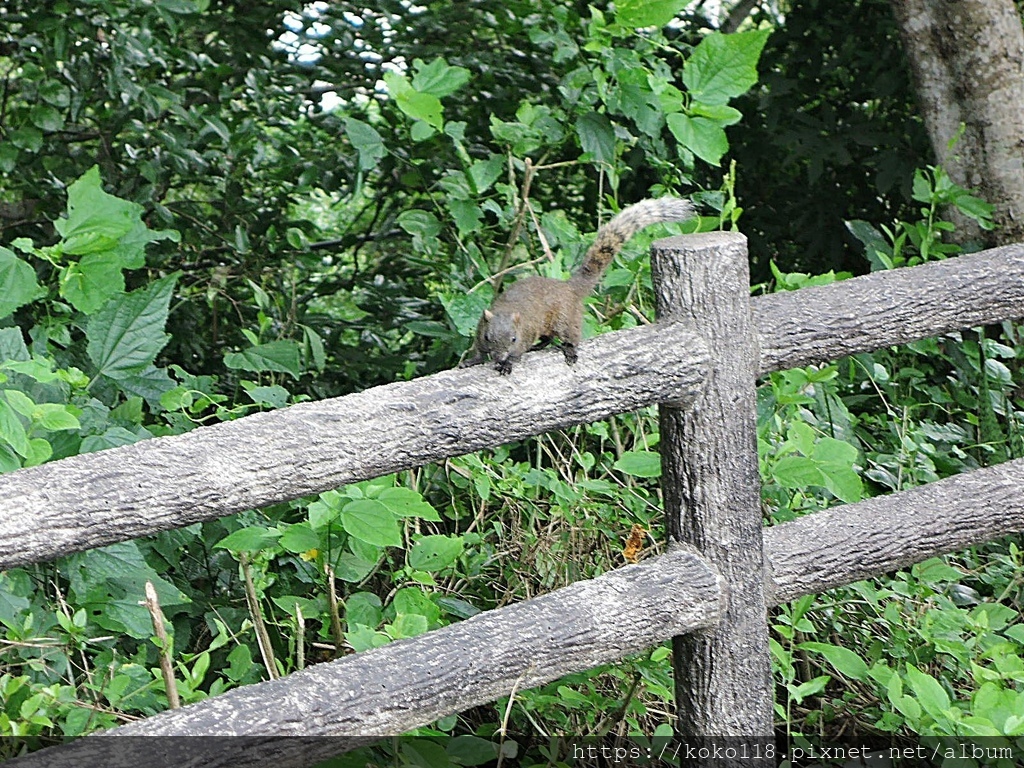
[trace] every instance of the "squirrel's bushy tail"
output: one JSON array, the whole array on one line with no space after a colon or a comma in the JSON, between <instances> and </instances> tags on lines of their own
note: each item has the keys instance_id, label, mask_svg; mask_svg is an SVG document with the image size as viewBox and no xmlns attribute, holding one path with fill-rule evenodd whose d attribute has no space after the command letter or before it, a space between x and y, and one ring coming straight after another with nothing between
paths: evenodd
<instances>
[{"instance_id":1,"label":"squirrel's bushy tail","mask_svg":"<svg viewBox=\"0 0 1024 768\"><path fill-rule=\"evenodd\" d=\"M587 251L580 267L573 273L570 282L580 296L586 296L597 286L603 273L625 242L640 230L656 223L688 220L696 214L690 201L678 198L665 197L644 200L623 210L598 230L595 241Z\"/></svg>"}]
</instances>

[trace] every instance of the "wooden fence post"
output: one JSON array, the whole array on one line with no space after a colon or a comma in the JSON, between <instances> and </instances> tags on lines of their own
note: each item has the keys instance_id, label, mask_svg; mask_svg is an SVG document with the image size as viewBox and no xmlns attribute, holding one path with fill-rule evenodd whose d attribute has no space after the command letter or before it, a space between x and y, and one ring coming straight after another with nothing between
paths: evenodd
<instances>
[{"instance_id":1,"label":"wooden fence post","mask_svg":"<svg viewBox=\"0 0 1024 768\"><path fill-rule=\"evenodd\" d=\"M679 745L695 751L683 752L700 765L729 766L774 765L773 694L768 643L763 542L757 449L755 384L759 355L751 317L746 239L738 233L717 232L666 239L653 244L652 267L659 318L686 320L707 340L711 357L710 372L704 391L685 409L667 403L660 406L660 447L663 467L662 486L669 537L693 546L717 566L727 582L725 616L717 626L674 638L675 684Z\"/></svg>"}]
</instances>

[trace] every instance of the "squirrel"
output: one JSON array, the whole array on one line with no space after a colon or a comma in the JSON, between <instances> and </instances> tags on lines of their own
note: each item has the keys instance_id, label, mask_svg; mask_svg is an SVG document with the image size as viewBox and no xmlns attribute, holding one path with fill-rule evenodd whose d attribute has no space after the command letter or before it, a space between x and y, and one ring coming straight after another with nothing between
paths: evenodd
<instances>
[{"instance_id":1,"label":"squirrel","mask_svg":"<svg viewBox=\"0 0 1024 768\"><path fill-rule=\"evenodd\" d=\"M603 273L626 241L641 229L656 223L688 220L695 215L692 203L683 199L667 197L644 200L624 209L598 230L595 241L587 251L581 264L567 280L530 276L518 280L496 298L480 319L471 356L461 363L460 368L480 364L489 356L500 375L510 374L513 365L525 352L547 346L555 337L559 338L566 363L571 366L578 360L577 348L582 339L583 300L597 287Z\"/></svg>"}]
</instances>

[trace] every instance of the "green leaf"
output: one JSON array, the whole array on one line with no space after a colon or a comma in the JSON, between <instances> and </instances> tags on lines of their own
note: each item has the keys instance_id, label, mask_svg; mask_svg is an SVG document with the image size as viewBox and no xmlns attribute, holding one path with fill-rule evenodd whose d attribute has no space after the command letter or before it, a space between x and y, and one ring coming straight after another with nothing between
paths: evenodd
<instances>
[{"instance_id":1,"label":"green leaf","mask_svg":"<svg viewBox=\"0 0 1024 768\"><path fill-rule=\"evenodd\" d=\"M116 380L129 378L146 370L170 338L164 331L170 300L178 274L175 273L129 293L113 297L90 318L86 329L87 353L97 369L97 373Z\"/></svg>"},{"instance_id":2,"label":"green leaf","mask_svg":"<svg viewBox=\"0 0 1024 768\"><path fill-rule=\"evenodd\" d=\"M731 99L746 92L757 82L757 62L771 30L761 29L727 35L713 31L699 43L685 64L682 78L693 99L708 104L724 104Z\"/></svg>"},{"instance_id":3,"label":"green leaf","mask_svg":"<svg viewBox=\"0 0 1024 768\"><path fill-rule=\"evenodd\" d=\"M180 240L180 235L172 230L152 231L141 220L144 210L141 205L118 198L103 191L97 166L94 166L68 188L67 217L58 219L54 225L63 238L60 248L63 254L84 255L92 253L105 253L124 268L138 268L144 265L144 249L146 244L163 239Z\"/></svg>"},{"instance_id":4,"label":"green leaf","mask_svg":"<svg viewBox=\"0 0 1024 768\"><path fill-rule=\"evenodd\" d=\"M811 453L811 458L817 463L825 478L825 486L839 499L848 503L859 501L863 496L863 483L853 466L858 457L858 449L849 443L829 437L823 437L817 441Z\"/></svg>"},{"instance_id":5,"label":"green leaf","mask_svg":"<svg viewBox=\"0 0 1024 768\"><path fill-rule=\"evenodd\" d=\"M315 529L322 529L338 518L341 510L341 497L338 492L332 490L324 493L307 508L308 519L311 526Z\"/></svg>"},{"instance_id":6,"label":"green leaf","mask_svg":"<svg viewBox=\"0 0 1024 768\"><path fill-rule=\"evenodd\" d=\"M287 551L294 553L303 553L320 547L320 537L311 527L309 523L298 523L291 525L284 526L279 542L281 547Z\"/></svg>"},{"instance_id":7,"label":"green leaf","mask_svg":"<svg viewBox=\"0 0 1024 768\"><path fill-rule=\"evenodd\" d=\"M477 195L484 193L500 178L504 170L504 158L498 155L493 155L487 160L478 160L473 163L468 170L468 175L472 183L473 193Z\"/></svg>"},{"instance_id":8,"label":"green leaf","mask_svg":"<svg viewBox=\"0 0 1024 768\"><path fill-rule=\"evenodd\" d=\"M828 675L823 675L814 678L799 685L794 687L789 687L789 692L793 699L799 704L806 698L818 694L824 690L827 684L832 678Z\"/></svg>"},{"instance_id":9,"label":"green leaf","mask_svg":"<svg viewBox=\"0 0 1024 768\"><path fill-rule=\"evenodd\" d=\"M70 90L66 84L58 80L47 80L39 85L38 92L41 98L45 101L57 107L65 108L69 106L71 102L71 94Z\"/></svg>"},{"instance_id":10,"label":"green leaf","mask_svg":"<svg viewBox=\"0 0 1024 768\"><path fill-rule=\"evenodd\" d=\"M837 498L846 503L854 503L863 499L863 481L853 468L820 465L825 479L825 487Z\"/></svg>"},{"instance_id":11,"label":"green leaf","mask_svg":"<svg viewBox=\"0 0 1024 768\"><path fill-rule=\"evenodd\" d=\"M0 439L0 474L13 471L20 468L22 463L13 450Z\"/></svg>"},{"instance_id":12,"label":"green leaf","mask_svg":"<svg viewBox=\"0 0 1024 768\"><path fill-rule=\"evenodd\" d=\"M28 419L32 419L38 405L28 396L19 390L11 389L4 391L4 395L9 405L18 413Z\"/></svg>"},{"instance_id":13,"label":"green leaf","mask_svg":"<svg viewBox=\"0 0 1024 768\"><path fill-rule=\"evenodd\" d=\"M422 588L412 587L403 587L395 593L390 607L398 614L412 614L423 615L428 619L428 623L436 622L440 616L440 610L433 601L430 595L426 594Z\"/></svg>"},{"instance_id":14,"label":"green leaf","mask_svg":"<svg viewBox=\"0 0 1024 768\"><path fill-rule=\"evenodd\" d=\"M1017 624L1004 630L1002 633L1011 638L1024 647L1024 624Z\"/></svg>"},{"instance_id":15,"label":"green leaf","mask_svg":"<svg viewBox=\"0 0 1024 768\"><path fill-rule=\"evenodd\" d=\"M355 592L344 600L344 617L350 628L354 624L359 624L373 628L379 625L383 617L381 599L376 595L369 592Z\"/></svg>"},{"instance_id":16,"label":"green leaf","mask_svg":"<svg viewBox=\"0 0 1024 768\"><path fill-rule=\"evenodd\" d=\"M429 625L426 617L419 614L398 614L394 622L386 626L388 633L393 639L397 639L415 637L428 631Z\"/></svg>"},{"instance_id":17,"label":"green leaf","mask_svg":"<svg viewBox=\"0 0 1024 768\"><path fill-rule=\"evenodd\" d=\"M812 459L801 456L785 456L778 461L772 469L771 474L776 483L787 488L803 488L809 486L825 486L826 482L825 476L820 468Z\"/></svg>"},{"instance_id":18,"label":"green leaf","mask_svg":"<svg viewBox=\"0 0 1024 768\"><path fill-rule=\"evenodd\" d=\"M53 370L54 361L50 358L35 358L30 360L20 361L8 360L1 366L5 369L19 373L29 377L40 383L47 383L60 379L60 375ZM4 358L2 352L0 352L0 359Z\"/></svg>"},{"instance_id":19,"label":"green leaf","mask_svg":"<svg viewBox=\"0 0 1024 768\"><path fill-rule=\"evenodd\" d=\"M918 702L924 710L936 720L947 718L950 707L950 698L940 683L929 675L920 671L914 665L907 663L906 678Z\"/></svg>"},{"instance_id":20,"label":"green leaf","mask_svg":"<svg viewBox=\"0 0 1024 768\"><path fill-rule=\"evenodd\" d=\"M81 425L77 417L68 411L69 405L54 403L43 403L36 406L33 416L34 420L45 429L52 431L57 431L73 429L79 429Z\"/></svg>"},{"instance_id":21,"label":"green leaf","mask_svg":"<svg viewBox=\"0 0 1024 768\"><path fill-rule=\"evenodd\" d=\"M441 225L437 218L430 211L418 210L405 210L396 219L397 224L409 234L423 238L434 238L441 232Z\"/></svg>"},{"instance_id":22,"label":"green leaf","mask_svg":"<svg viewBox=\"0 0 1024 768\"><path fill-rule=\"evenodd\" d=\"M617 0L615 5L616 13L616 21L623 26L633 28L654 26L661 27L667 24L688 4L688 0Z\"/></svg>"},{"instance_id":23,"label":"green leaf","mask_svg":"<svg viewBox=\"0 0 1024 768\"><path fill-rule=\"evenodd\" d=\"M12 142L4 142L0 144L0 171L7 173L11 172L17 167L19 154L18 149Z\"/></svg>"},{"instance_id":24,"label":"green leaf","mask_svg":"<svg viewBox=\"0 0 1024 768\"><path fill-rule=\"evenodd\" d=\"M396 517L385 505L375 499L361 499L350 502L343 507L340 517L343 528L351 536L373 545L382 547L389 546L402 546L402 533Z\"/></svg>"},{"instance_id":25,"label":"green leaf","mask_svg":"<svg viewBox=\"0 0 1024 768\"><path fill-rule=\"evenodd\" d=\"M464 548L463 539L457 536L429 535L423 537L413 546L408 555L408 564L414 569L432 572L439 571L454 563L462 553Z\"/></svg>"},{"instance_id":26,"label":"green leaf","mask_svg":"<svg viewBox=\"0 0 1024 768\"><path fill-rule=\"evenodd\" d=\"M110 249L102 252L86 254L79 262L70 264L62 270L59 282L59 293L77 309L90 316L113 296L124 291L125 283L122 271L123 266L119 258Z\"/></svg>"},{"instance_id":27,"label":"green leaf","mask_svg":"<svg viewBox=\"0 0 1024 768\"><path fill-rule=\"evenodd\" d=\"M227 368L259 372L269 371L287 373L297 380L301 374L299 346L293 339L282 339L263 344L257 345L241 352L224 354L224 362Z\"/></svg>"},{"instance_id":28,"label":"green leaf","mask_svg":"<svg viewBox=\"0 0 1024 768\"><path fill-rule=\"evenodd\" d=\"M275 547L281 534L278 530L270 529L260 526L251 526L235 531L218 542L214 547L226 549L233 552L255 552L268 548Z\"/></svg>"},{"instance_id":29,"label":"green leaf","mask_svg":"<svg viewBox=\"0 0 1024 768\"><path fill-rule=\"evenodd\" d=\"M26 467L39 465L49 460L53 454L53 448L47 440L40 437L29 439L29 452L25 459L25 465Z\"/></svg>"},{"instance_id":30,"label":"green leaf","mask_svg":"<svg viewBox=\"0 0 1024 768\"><path fill-rule=\"evenodd\" d=\"M376 500L385 506L395 517L415 517L429 521L439 522L440 518L436 510L431 504L424 500L421 494L411 489L400 486L383 488L376 496Z\"/></svg>"},{"instance_id":31,"label":"green leaf","mask_svg":"<svg viewBox=\"0 0 1024 768\"><path fill-rule=\"evenodd\" d=\"M349 117L345 118L345 128L347 136L359 155L359 169L368 170L376 167L380 159L386 155L386 149L379 133L370 125L356 118Z\"/></svg>"},{"instance_id":32,"label":"green leaf","mask_svg":"<svg viewBox=\"0 0 1024 768\"><path fill-rule=\"evenodd\" d=\"M618 88L609 93L606 102L610 111L626 116L632 119L640 130L652 137L659 137L664 125L664 111L680 111L681 103L678 109L670 110L663 109L661 101L651 88L648 79L648 73L639 68L624 70L618 74Z\"/></svg>"},{"instance_id":33,"label":"green leaf","mask_svg":"<svg viewBox=\"0 0 1024 768\"><path fill-rule=\"evenodd\" d=\"M454 324L459 334L465 337L475 337L478 324L483 312L490 304L491 296L487 293L480 291L470 293L442 294L441 301L450 319Z\"/></svg>"},{"instance_id":34,"label":"green leaf","mask_svg":"<svg viewBox=\"0 0 1024 768\"><path fill-rule=\"evenodd\" d=\"M820 463L846 467L850 467L858 459L858 449L848 442L829 437L822 437L816 443L811 454L814 459Z\"/></svg>"},{"instance_id":35,"label":"green leaf","mask_svg":"<svg viewBox=\"0 0 1024 768\"><path fill-rule=\"evenodd\" d=\"M252 399L254 403L272 408L282 408L287 404L291 394L284 388L278 385L262 386L251 386L251 382L243 382L242 385L247 395Z\"/></svg>"},{"instance_id":36,"label":"green leaf","mask_svg":"<svg viewBox=\"0 0 1024 768\"><path fill-rule=\"evenodd\" d=\"M45 294L45 290L38 283L35 271L31 265L6 248L0 246L0 320L24 305Z\"/></svg>"},{"instance_id":37,"label":"green leaf","mask_svg":"<svg viewBox=\"0 0 1024 768\"><path fill-rule=\"evenodd\" d=\"M923 169L917 168L915 171L912 186L912 198L917 201L927 203L931 203L933 194L932 185L929 177Z\"/></svg>"},{"instance_id":38,"label":"green leaf","mask_svg":"<svg viewBox=\"0 0 1024 768\"><path fill-rule=\"evenodd\" d=\"M453 738L447 743L446 752L452 764L463 766L471 766L482 765L495 760L500 750L499 745L489 740L469 734L463 734Z\"/></svg>"},{"instance_id":39,"label":"green leaf","mask_svg":"<svg viewBox=\"0 0 1024 768\"><path fill-rule=\"evenodd\" d=\"M11 361L25 362L29 361L31 357L21 332L20 328L2 328L0 331L0 361L6 361L3 366L9 368Z\"/></svg>"},{"instance_id":40,"label":"green leaf","mask_svg":"<svg viewBox=\"0 0 1024 768\"><path fill-rule=\"evenodd\" d=\"M82 441L79 453L86 453L132 444L139 441L143 437L120 426L115 426L108 429L101 435L92 435L85 437Z\"/></svg>"},{"instance_id":41,"label":"green leaf","mask_svg":"<svg viewBox=\"0 0 1024 768\"><path fill-rule=\"evenodd\" d=\"M662 472L661 457L659 453L650 451L627 451L622 454L621 458L614 463L613 467L618 470L630 475L639 477L654 478L660 477Z\"/></svg>"},{"instance_id":42,"label":"green leaf","mask_svg":"<svg viewBox=\"0 0 1024 768\"><path fill-rule=\"evenodd\" d=\"M591 156L595 162L609 164L615 160L615 139L614 130L610 121L606 115L595 112L591 112L581 116L576 122L576 129L583 151Z\"/></svg>"},{"instance_id":43,"label":"green leaf","mask_svg":"<svg viewBox=\"0 0 1024 768\"><path fill-rule=\"evenodd\" d=\"M145 581L152 581L165 612L171 607L189 603L189 599L173 585L164 579L145 560L138 542L128 541L73 555L62 561L62 572L68 575L70 587L70 601L79 605L89 613L90 621L107 630L124 632L138 639L148 639L153 633L151 617L138 598L145 593Z\"/></svg>"},{"instance_id":44,"label":"green leaf","mask_svg":"<svg viewBox=\"0 0 1024 768\"><path fill-rule=\"evenodd\" d=\"M360 652L385 645L390 642L390 638L383 633L374 631L372 628L361 625L357 625L349 631L345 632L345 640L356 652Z\"/></svg>"},{"instance_id":45,"label":"green leaf","mask_svg":"<svg viewBox=\"0 0 1024 768\"><path fill-rule=\"evenodd\" d=\"M0 401L0 439L6 442L16 453L24 458L29 457L32 451L25 428L15 411L7 402Z\"/></svg>"},{"instance_id":46,"label":"green leaf","mask_svg":"<svg viewBox=\"0 0 1024 768\"><path fill-rule=\"evenodd\" d=\"M848 678L858 680L866 679L868 672L868 666L855 652L843 647L817 642L804 642L796 647L819 653L825 658L836 671Z\"/></svg>"},{"instance_id":47,"label":"green leaf","mask_svg":"<svg viewBox=\"0 0 1024 768\"><path fill-rule=\"evenodd\" d=\"M300 609L304 618L308 619L317 617L323 609L326 599L322 596L317 599L313 599L297 595L284 595L272 597L272 600L281 610L293 617L296 615L296 608Z\"/></svg>"},{"instance_id":48,"label":"green leaf","mask_svg":"<svg viewBox=\"0 0 1024 768\"><path fill-rule=\"evenodd\" d=\"M450 763L443 746L427 739L419 738L405 740L401 744L402 765L409 766L413 768L450 768Z\"/></svg>"},{"instance_id":49,"label":"green leaf","mask_svg":"<svg viewBox=\"0 0 1024 768\"><path fill-rule=\"evenodd\" d=\"M11 142L16 147L31 152L37 152L42 148L43 142L43 133L39 129L32 126L24 126L9 132L8 136Z\"/></svg>"},{"instance_id":50,"label":"green leaf","mask_svg":"<svg viewBox=\"0 0 1024 768\"><path fill-rule=\"evenodd\" d=\"M864 247L865 254L871 266L871 271L878 271L887 268L886 259L891 260L893 256L892 248L886 239L871 223L864 220L854 219L844 222L847 229Z\"/></svg>"},{"instance_id":51,"label":"green leaf","mask_svg":"<svg viewBox=\"0 0 1024 768\"><path fill-rule=\"evenodd\" d=\"M200 13L206 10L209 4L209 0L157 0L157 4L163 9L175 14L186 15Z\"/></svg>"},{"instance_id":52,"label":"green leaf","mask_svg":"<svg viewBox=\"0 0 1024 768\"><path fill-rule=\"evenodd\" d=\"M138 204L120 199L103 191L98 166L94 165L68 188L67 218L58 218L54 226L63 238L62 251L68 254L81 255L109 248L132 229L133 220L141 216L142 207Z\"/></svg>"},{"instance_id":53,"label":"green leaf","mask_svg":"<svg viewBox=\"0 0 1024 768\"><path fill-rule=\"evenodd\" d=\"M434 126L422 120L416 120L410 128L410 136L414 142L422 142L434 136L437 132Z\"/></svg>"},{"instance_id":54,"label":"green leaf","mask_svg":"<svg viewBox=\"0 0 1024 768\"><path fill-rule=\"evenodd\" d=\"M406 78L396 73L389 72L384 74L384 80L389 92L402 112L414 120L421 120L439 131L443 128L443 108L437 96L415 90Z\"/></svg>"},{"instance_id":55,"label":"green leaf","mask_svg":"<svg viewBox=\"0 0 1024 768\"><path fill-rule=\"evenodd\" d=\"M993 228L991 218L996 206L970 194L965 191L955 197L955 204L959 210L980 224L982 229L989 230Z\"/></svg>"},{"instance_id":56,"label":"green leaf","mask_svg":"<svg viewBox=\"0 0 1024 768\"><path fill-rule=\"evenodd\" d=\"M333 563L335 574L339 579L352 583L362 582L373 570L376 565L376 561L370 561L349 552L344 552L337 556Z\"/></svg>"},{"instance_id":57,"label":"green leaf","mask_svg":"<svg viewBox=\"0 0 1024 768\"><path fill-rule=\"evenodd\" d=\"M699 157L712 165L718 165L722 157L728 150L728 140L723 128L716 121L703 117L693 117L680 113L673 113L666 117L667 126L679 143Z\"/></svg>"},{"instance_id":58,"label":"green leaf","mask_svg":"<svg viewBox=\"0 0 1024 768\"><path fill-rule=\"evenodd\" d=\"M165 393L175 388L176 384L170 377L166 368L159 368L148 364L143 370L138 373L127 374L118 379L119 388L127 394L134 395L144 398L151 404L158 404Z\"/></svg>"},{"instance_id":59,"label":"green leaf","mask_svg":"<svg viewBox=\"0 0 1024 768\"><path fill-rule=\"evenodd\" d=\"M742 119L742 113L733 107L724 104L710 105L695 101L690 104L688 112L691 116L698 117L705 117L715 122L724 127L736 124Z\"/></svg>"},{"instance_id":60,"label":"green leaf","mask_svg":"<svg viewBox=\"0 0 1024 768\"><path fill-rule=\"evenodd\" d=\"M469 70L463 67L448 65L444 58L438 58L426 65L419 59L414 60L414 67L416 71L412 81L412 87L417 91L433 95L438 98L442 98L453 93L464 85L470 80L471 74Z\"/></svg>"},{"instance_id":61,"label":"green leaf","mask_svg":"<svg viewBox=\"0 0 1024 768\"><path fill-rule=\"evenodd\" d=\"M63 129L65 124L64 116L59 110L47 104L37 104L29 111L29 119L35 126L45 132L55 132Z\"/></svg>"},{"instance_id":62,"label":"green leaf","mask_svg":"<svg viewBox=\"0 0 1024 768\"><path fill-rule=\"evenodd\" d=\"M464 600L457 598L442 596L436 598L436 604L450 614L464 619L476 615L481 612L480 609Z\"/></svg>"},{"instance_id":63,"label":"green leaf","mask_svg":"<svg viewBox=\"0 0 1024 768\"><path fill-rule=\"evenodd\" d=\"M483 209L472 200L449 200L448 207L458 229L460 237L465 237L480 230L483 217Z\"/></svg>"}]
</instances>

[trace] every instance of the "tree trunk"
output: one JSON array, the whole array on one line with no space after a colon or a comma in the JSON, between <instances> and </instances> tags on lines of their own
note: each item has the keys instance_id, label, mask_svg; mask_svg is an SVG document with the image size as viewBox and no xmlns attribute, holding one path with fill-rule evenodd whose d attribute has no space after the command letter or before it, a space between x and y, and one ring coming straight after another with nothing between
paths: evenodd
<instances>
[{"instance_id":1,"label":"tree trunk","mask_svg":"<svg viewBox=\"0 0 1024 768\"><path fill-rule=\"evenodd\" d=\"M974 222L958 214L949 216L958 225L957 240L979 240L993 245L1024 240L1024 29L1013 0L891 0L916 84L918 103L937 157L957 184L977 190L980 196L996 206L995 219L999 226L995 232L983 234ZM950 147L962 124L966 127L963 136Z\"/></svg>"}]
</instances>

